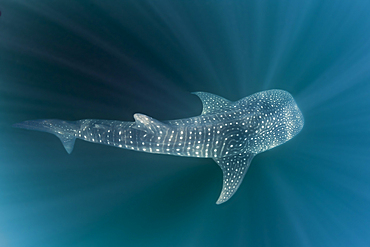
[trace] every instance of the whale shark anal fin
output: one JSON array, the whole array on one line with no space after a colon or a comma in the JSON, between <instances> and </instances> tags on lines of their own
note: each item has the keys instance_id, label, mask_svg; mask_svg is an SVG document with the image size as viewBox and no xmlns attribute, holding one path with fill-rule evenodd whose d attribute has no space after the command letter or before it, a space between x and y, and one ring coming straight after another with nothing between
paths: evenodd
<instances>
[{"instance_id":1,"label":"whale shark anal fin","mask_svg":"<svg viewBox=\"0 0 370 247\"><path fill-rule=\"evenodd\" d=\"M223 185L221 193L216 203L216 204L220 204L225 202L231 198L238 188L242 182L245 175L255 154L249 153L243 153L236 155L217 158L213 158L222 170L223 174Z\"/></svg>"}]
</instances>

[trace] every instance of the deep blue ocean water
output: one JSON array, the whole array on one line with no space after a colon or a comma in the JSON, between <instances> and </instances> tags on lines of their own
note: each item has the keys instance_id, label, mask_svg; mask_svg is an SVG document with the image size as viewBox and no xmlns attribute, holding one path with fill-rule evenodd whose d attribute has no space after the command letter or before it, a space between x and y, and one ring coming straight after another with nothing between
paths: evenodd
<instances>
[{"instance_id":1,"label":"deep blue ocean water","mask_svg":"<svg viewBox=\"0 0 370 247\"><path fill-rule=\"evenodd\" d=\"M0 247L114 246L370 246L370 2L365 0L342 1L320 0L188 0L126 0L116 1L6 0L0 2ZM234 101L259 91L277 88L290 92L303 112L305 125L301 133L286 144L256 156L240 188L231 200L221 205L215 204L222 186L222 172L212 160L140 153L77 140L73 153L68 155L57 138L49 134L11 128L12 124L26 120L52 118L70 120L91 118L133 121L132 114L140 112L161 120L174 119L200 115L201 101L189 92L200 91L210 92Z\"/></svg>"}]
</instances>

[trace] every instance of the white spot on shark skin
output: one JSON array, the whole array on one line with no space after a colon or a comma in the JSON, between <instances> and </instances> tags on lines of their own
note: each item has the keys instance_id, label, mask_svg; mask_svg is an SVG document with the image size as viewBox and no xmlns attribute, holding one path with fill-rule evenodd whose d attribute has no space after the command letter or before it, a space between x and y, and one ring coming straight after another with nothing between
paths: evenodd
<instances>
[{"instance_id":1,"label":"white spot on shark skin","mask_svg":"<svg viewBox=\"0 0 370 247\"><path fill-rule=\"evenodd\" d=\"M162 122L142 114L134 114L135 122L127 122L107 120L88 119L71 122L53 119L25 121L14 125L14 127L43 131L51 133L59 137L68 153L72 152L76 138L91 142L99 143L127 149L155 153L205 158L212 157L223 171L223 185L221 193L216 203L221 204L230 199L239 187L247 171L254 156L284 143L292 138L300 132L304 124L304 118L292 96L288 92L281 90L268 90L257 93L234 102L230 101L219 96L204 92L193 93L200 98L203 104L203 109L201 115L195 117Z\"/></svg>"}]
</instances>

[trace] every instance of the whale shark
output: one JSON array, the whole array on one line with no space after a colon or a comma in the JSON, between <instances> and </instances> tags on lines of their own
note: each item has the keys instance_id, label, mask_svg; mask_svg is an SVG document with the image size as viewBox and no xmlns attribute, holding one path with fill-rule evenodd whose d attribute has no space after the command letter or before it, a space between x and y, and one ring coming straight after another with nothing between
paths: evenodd
<instances>
[{"instance_id":1,"label":"whale shark","mask_svg":"<svg viewBox=\"0 0 370 247\"><path fill-rule=\"evenodd\" d=\"M204 92L194 92L193 94L199 97L203 105L201 115L189 118L165 121L160 121L144 114L137 113L133 115L135 122L111 120L87 119L75 121L67 121L55 119L48 119L30 120L14 124L14 127L41 131L55 134L61 141L68 154L72 152L76 138L90 142L103 144L143 152L213 159L219 166L223 173L223 183L221 193L216 204L224 203L232 197L239 187L255 155L278 146L291 139L300 132L304 124L304 119L302 114L291 94L283 90L275 89L256 93L234 102L213 94Z\"/></svg>"}]
</instances>

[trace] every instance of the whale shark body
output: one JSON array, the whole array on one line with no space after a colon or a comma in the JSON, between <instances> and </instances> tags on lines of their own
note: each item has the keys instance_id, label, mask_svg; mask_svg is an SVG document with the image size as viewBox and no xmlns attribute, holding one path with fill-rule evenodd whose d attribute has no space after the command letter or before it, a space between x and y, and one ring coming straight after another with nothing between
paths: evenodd
<instances>
[{"instance_id":1,"label":"whale shark body","mask_svg":"<svg viewBox=\"0 0 370 247\"><path fill-rule=\"evenodd\" d=\"M66 121L54 119L38 120L32 120L14 124L14 127L36 130L52 133L59 137L68 153L72 152L76 138L91 142L144 152L203 158L211 158L221 167L223 174L223 185L221 193L216 203L221 204L230 199L239 187L255 155L280 145L291 139L300 132L304 124L304 118L294 99L288 92L274 89L257 93L234 102L213 94L204 92L192 93L199 97L204 105L200 116L183 119L166 121L159 121L143 114L134 114L135 122L89 119L74 121Z\"/></svg>"}]
</instances>

